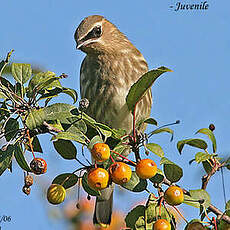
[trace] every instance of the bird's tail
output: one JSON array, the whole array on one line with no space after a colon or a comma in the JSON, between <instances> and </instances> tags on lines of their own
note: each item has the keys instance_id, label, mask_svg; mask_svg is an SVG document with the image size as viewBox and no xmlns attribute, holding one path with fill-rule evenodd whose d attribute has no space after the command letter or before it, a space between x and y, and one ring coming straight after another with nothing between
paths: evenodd
<instances>
[{"instance_id":1,"label":"bird's tail","mask_svg":"<svg viewBox=\"0 0 230 230\"><path fill-rule=\"evenodd\" d=\"M108 187L108 188L101 190L101 194L98 198L97 196L96 200L94 213L93 222L94 224L99 225L105 227L111 223L112 210L113 206L113 196L114 184L113 184Z\"/></svg>"}]
</instances>

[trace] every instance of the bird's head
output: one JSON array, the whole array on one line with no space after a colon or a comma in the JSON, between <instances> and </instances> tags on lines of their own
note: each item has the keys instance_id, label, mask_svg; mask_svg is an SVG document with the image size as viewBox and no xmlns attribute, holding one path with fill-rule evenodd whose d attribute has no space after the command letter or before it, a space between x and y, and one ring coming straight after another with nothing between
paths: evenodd
<instances>
[{"instance_id":1,"label":"bird's head","mask_svg":"<svg viewBox=\"0 0 230 230\"><path fill-rule=\"evenodd\" d=\"M94 54L107 53L111 52L112 53L126 47L131 44L123 33L120 32L116 26L107 20L102 16L97 15L93 15L85 18L80 24L76 30L74 37L77 44L75 48L79 49L88 54Z\"/></svg>"}]
</instances>

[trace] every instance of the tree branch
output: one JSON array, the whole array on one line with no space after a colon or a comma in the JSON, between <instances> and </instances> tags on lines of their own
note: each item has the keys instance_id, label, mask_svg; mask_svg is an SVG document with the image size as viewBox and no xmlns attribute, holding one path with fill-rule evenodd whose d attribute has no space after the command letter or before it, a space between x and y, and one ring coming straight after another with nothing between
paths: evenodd
<instances>
[{"instance_id":1,"label":"tree branch","mask_svg":"<svg viewBox=\"0 0 230 230\"><path fill-rule=\"evenodd\" d=\"M210 179L221 167L223 167L224 164L219 163L221 162L215 161L211 171L207 174L202 177L202 184L201 188L205 190Z\"/></svg>"}]
</instances>

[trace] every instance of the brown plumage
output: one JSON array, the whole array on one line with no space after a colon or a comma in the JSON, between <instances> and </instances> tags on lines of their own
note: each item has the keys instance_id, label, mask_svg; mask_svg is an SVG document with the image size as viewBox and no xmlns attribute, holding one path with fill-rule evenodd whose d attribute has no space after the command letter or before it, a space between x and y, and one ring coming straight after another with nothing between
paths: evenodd
<instances>
[{"instance_id":1,"label":"brown plumage","mask_svg":"<svg viewBox=\"0 0 230 230\"><path fill-rule=\"evenodd\" d=\"M117 27L103 17L98 15L94 15L86 18L79 25L75 33L75 39L77 44L77 48L81 50L87 54L81 66L80 77L80 81L81 97L89 99L89 106L86 113L100 122L108 125L113 128L120 128L125 129L128 133L132 131L132 121L133 117L126 104L126 97L130 88L144 73L148 71L148 66L143 56L127 38L124 34L119 31ZM110 224L112 205L112 194L113 189L109 188L103 191L101 197L97 198L94 219L95 223ZM151 91L150 89L138 104L136 110L136 121L149 117L150 113L152 101Z\"/></svg>"}]
</instances>

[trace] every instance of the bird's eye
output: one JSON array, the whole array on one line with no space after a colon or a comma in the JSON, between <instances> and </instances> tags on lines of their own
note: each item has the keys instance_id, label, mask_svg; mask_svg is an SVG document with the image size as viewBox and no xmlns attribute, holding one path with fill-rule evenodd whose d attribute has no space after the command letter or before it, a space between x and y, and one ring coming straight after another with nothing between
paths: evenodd
<instances>
[{"instance_id":1,"label":"bird's eye","mask_svg":"<svg viewBox=\"0 0 230 230\"><path fill-rule=\"evenodd\" d=\"M99 26L97 26L93 28L92 33L94 36L94 37L98 37L97 38L101 36L101 27Z\"/></svg>"},{"instance_id":2,"label":"bird's eye","mask_svg":"<svg viewBox=\"0 0 230 230\"><path fill-rule=\"evenodd\" d=\"M96 26L81 40L84 41L91 39L98 38L101 36L102 32L102 31L100 26Z\"/></svg>"}]
</instances>

